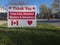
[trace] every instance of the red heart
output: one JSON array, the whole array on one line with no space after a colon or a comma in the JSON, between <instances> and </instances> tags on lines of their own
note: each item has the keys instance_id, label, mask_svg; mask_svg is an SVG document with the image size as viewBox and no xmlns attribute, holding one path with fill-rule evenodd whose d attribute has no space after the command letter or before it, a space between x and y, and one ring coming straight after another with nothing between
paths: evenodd
<instances>
[{"instance_id":1,"label":"red heart","mask_svg":"<svg viewBox=\"0 0 60 45\"><path fill-rule=\"evenodd\" d=\"M31 25L32 23L32 21L28 21L28 24Z\"/></svg>"}]
</instances>

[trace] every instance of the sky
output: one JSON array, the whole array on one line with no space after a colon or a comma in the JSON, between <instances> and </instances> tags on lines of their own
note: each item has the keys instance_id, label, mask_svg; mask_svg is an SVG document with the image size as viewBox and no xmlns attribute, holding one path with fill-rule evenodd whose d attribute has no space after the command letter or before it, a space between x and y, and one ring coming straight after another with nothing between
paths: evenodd
<instances>
[{"instance_id":1,"label":"sky","mask_svg":"<svg viewBox=\"0 0 60 45\"><path fill-rule=\"evenodd\" d=\"M36 5L37 9L37 12L39 12L39 8L41 5L42 4L46 4L49 8L51 4L52 4L53 0L20 0L23 1L29 5ZM15 0L0 0L0 5L6 9L7 11L8 9L7 8L9 3L10 3ZM17 1L18 0L16 0L16 1Z\"/></svg>"}]
</instances>

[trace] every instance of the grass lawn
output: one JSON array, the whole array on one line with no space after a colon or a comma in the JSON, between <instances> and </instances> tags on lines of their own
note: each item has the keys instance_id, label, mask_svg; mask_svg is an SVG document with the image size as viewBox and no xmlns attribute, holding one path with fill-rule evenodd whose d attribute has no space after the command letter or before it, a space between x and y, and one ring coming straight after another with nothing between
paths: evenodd
<instances>
[{"instance_id":1,"label":"grass lawn","mask_svg":"<svg viewBox=\"0 0 60 45\"><path fill-rule=\"evenodd\" d=\"M60 30L60 28L55 26L50 25L48 24L38 23L36 27L21 27L15 28L17 27L12 28L8 28L7 25L7 24L0 25L0 29L6 30L11 29L11 31L14 30Z\"/></svg>"},{"instance_id":2,"label":"grass lawn","mask_svg":"<svg viewBox=\"0 0 60 45\"><path fill-rule=\"evenodd\" d=\"M34 28L35 27L27 27L21 28L23 27L15 28L17 27L13 28L7 28L7 24L0 25L0 45L60 45L60 28L57 28L57 27L46 24L44 24L40 23L36 25L38 26Z\"/></svg>"}]
</instances>

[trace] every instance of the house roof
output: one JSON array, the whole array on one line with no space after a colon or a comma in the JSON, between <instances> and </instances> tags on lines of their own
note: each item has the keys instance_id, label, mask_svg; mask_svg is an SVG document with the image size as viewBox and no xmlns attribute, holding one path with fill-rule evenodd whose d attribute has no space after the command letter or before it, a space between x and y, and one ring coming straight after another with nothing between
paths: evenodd
<instances>
[{"instance_id":1,"label":"house roof","mask_svg":"<svg viewBox=\"0 0 60 45\"><path fill-rule=\"evenodd\" d=\"M4 7L0 6L0 13L5 13L6 11Z\"/></svg>"}]
</instances>

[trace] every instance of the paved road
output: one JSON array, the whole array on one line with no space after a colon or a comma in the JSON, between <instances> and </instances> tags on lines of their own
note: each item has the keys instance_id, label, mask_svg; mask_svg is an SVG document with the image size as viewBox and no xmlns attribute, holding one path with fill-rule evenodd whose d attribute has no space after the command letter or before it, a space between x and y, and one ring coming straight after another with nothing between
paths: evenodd
<instances>
[{"instance_id":1,"label":"paved road","mask_svg":"<svg viewBox=\"0 0 60 45\"><path fill-rule=\"evenodd\" d=\"M49 20L45 19L37 19L37 23L38 22L46 23L44 22L49 23L53 23L60 22L60 19L53 19Z\"/></svg>"},{"instance_id":2,"label":"paved road","mask_svg":"<svg viewBox=\"0 0 60 45\"><path fill-rule=\"evenodd\" d=\"M46 23L50 25L56 26L60 27L60 19L53 19L49 20L45 19L37 19L37 22L40 23Z\"/></svg>"},{"instance_id":3,"label":"paved road","mask_svg":"<svg viewBox=\"0 0 60 45\"><path fill-rule=\"evenodd\" d=\"M37 19L37 22L40 23L45 23L56 26L60 26L60 19L53 19L49 20L45 19ZM3 23L7 23L7 21L1 21L0 19L0 25L5 24Z\"/></svg>"}]
</instances>

